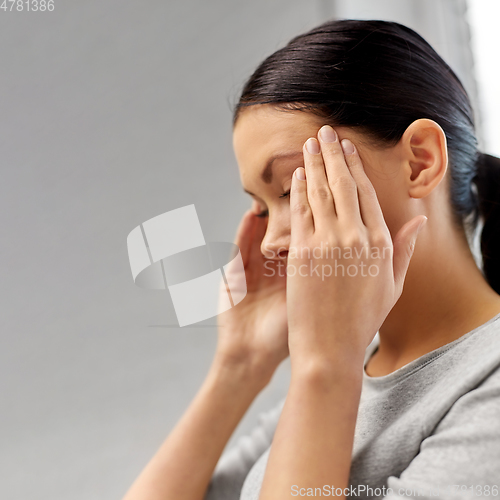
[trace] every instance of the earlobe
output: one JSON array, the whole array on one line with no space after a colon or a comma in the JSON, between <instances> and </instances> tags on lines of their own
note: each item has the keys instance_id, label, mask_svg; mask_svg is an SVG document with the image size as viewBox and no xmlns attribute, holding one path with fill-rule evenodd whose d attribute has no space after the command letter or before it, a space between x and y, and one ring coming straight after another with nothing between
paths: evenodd
<instances>
[{"instance_id":1,"label":"earlobe","mask_svg":"<svg viewBox=\"0 0 500 500\"><path fill-rule=\"evenodd\" d=\"M402 138L402 144L405 155L405 161L408 171L408 193L411 198L423 198L433 191L443 178L446 172L448 162L446 137L442 128L435 121L428 119L418 119L411 124L406 130Z\"/></svg>"}]
</instances>

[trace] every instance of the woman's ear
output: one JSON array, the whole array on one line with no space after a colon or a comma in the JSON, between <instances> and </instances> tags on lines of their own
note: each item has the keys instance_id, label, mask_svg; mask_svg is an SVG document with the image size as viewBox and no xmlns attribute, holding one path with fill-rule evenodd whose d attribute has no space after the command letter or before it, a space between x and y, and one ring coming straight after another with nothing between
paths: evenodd
<instances>
[{"instance_id":1,"label":"woman's ear","mask_svg":"<svg viewBox=\"0 0 500 500\"><path fill-rule=\"evenodd\" d=\"M408 126L401 139L401 143L407 172L408 192L411 198L423 198L433 191L445 176L448 164L447 143L444 131L437 123L429 119L418 119Z\"/></svg>"}]
</instances>

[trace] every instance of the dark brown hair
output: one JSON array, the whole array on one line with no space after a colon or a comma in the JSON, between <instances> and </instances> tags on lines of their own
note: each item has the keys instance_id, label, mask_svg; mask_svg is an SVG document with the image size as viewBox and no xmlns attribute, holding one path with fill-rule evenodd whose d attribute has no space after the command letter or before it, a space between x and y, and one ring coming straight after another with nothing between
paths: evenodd
<instances>
[{"instance_id":1,"label":"dark brown hair","mask_svg":"<svg viewBox=\"0 0 500 500\"><path fill-rule=\"evenodd\" d=\"M500 159L478 152L472 109L468 95L459 79L450 67L421 36L409 28L398 23L376 20L333 20L325 23L291 40L288 44L265 59L246 82L232 119L235 124L242 109L257 104L273 104L282 109L304 110L318 115L334 126L355 127L381 145L395 145L412 122L421 117L436 121L442 128L447 138L450 169L450 194L456 223L467 229L474 229L482 216L484 224L481 235L481 247L484 276L496 292L500 294Z\"/></svg>"}]
</instances>

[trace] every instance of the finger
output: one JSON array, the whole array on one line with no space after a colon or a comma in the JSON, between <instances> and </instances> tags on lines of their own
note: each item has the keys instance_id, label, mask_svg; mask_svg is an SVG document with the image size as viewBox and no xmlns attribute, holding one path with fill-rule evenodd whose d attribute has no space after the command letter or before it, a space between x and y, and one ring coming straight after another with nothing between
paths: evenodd
<instances>
[{"instance_id":1,"label":"finger","mask_svg":"<svg viewBox=\"0 0 500 500\"><path fill-rule=\"evenodd\" d=\"M264 238L265 234L267 230L269 220L268 216L264 217L259 217L255 216L257 220L254 230L250 255L252 259L259 259L266 258L262 251L262 242ZM266 251L267 254L267 248Z\"/></svg>"},{"instance_id":2,"label":"finger","mask_svg":"<svg viewBox=\"0 0 500 500\"><path fill-rule=\"evenodd\" d=\"M307 180L306 192L308 201L312 211L315 228L321 226L321 223L326 223L331 226L332 222L332 218L336 219L333 196L329 186L325 170L325 166L318 141L314 138L310 138L305 143L303 147L303 151L305 167L305 173Z\"/></svg>"},{"instance_id":3,"label":"finger","mask_svg":"<svg viewBox=\"0 0 500 500\"><path fill-rule=\"evenodd\" d=\"M393 261L394 277L396 288L398 298L402 292L404 282L411 258L413 254L416 241L418 234L427 221L427 217L423 216L418 216L413 219L404 225L397 234L394 240L394 252Z\"/></svg>"},{"instance_id":4,"label":"finger","mask_svg":"<svg viewBox=\"0 0 500 500\"><path fill-rule=\"evenodd\" d=\"M387 229L381 208L374 188L370 180L366 174L357 150L351 141L347 139L342 139L342 146L344 151L346 162L356 185L360 209L361 217L364 225L370 229L381 228Z\"/></svg>"},{"instance_id":5,"label":"finger","mask_svg":"<svg viewBox=\"0 0 500 500\"><path fill-rule=\"evenodd\" d=\"M260 205L254 198L252 201L252 205L251 210L254 214L258 214L262 212Z\"/></svg>"},{"instance_id":6,"label":"finger","mask_svg":"<svg viewBox=\"0 0 500 500\"><path fill-rule=\"evenodd\" d=\"M291 241L294 242L296 237L300 240L304 240L314 232L314 223L311 208L308 201L307 192L307 183L305 170L302 166L293 171L292 182L290 194L291 233Z\"/></svg>"},{"instance_id":7,"label":"finger","mask_svg":"<svg viewBox=\"0 0 500 500\"><path fill-rule=\"evenodd\" d=\"M244 267L246 267L248 262L251 250L254 231L257 219L258 219L251 209L245 212L238 226L235 237L234 242L240 249Z\"/></svg>"},{"instance_id":8,"label":"finger","mask_svg":"<svg viewBox=\"0 0 500 500\"><path fill-rule=\"evenodd\" d=\"M339 221L346 220L357 223L361 220L355 182L349 170L344 157L344 153L335 131L329 125L325 125L320 130L318 134L328 182L334 200L336 213Z\"/></svg>"}]
</instances>

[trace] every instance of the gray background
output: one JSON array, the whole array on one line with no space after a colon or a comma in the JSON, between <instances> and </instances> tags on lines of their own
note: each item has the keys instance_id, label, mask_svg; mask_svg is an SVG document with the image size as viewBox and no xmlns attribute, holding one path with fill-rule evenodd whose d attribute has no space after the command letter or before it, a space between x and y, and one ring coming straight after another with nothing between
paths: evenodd
<instances>
[{"instance_id":1,"label":"gray background","mask_svg":"<svg viewBox=\"0 0 500 500\"><path fill-rule=\"evenodd\" d=\"M465 4L461 0L333 1L280 0L98 1L55 1L55 12L0 12L0 134L2 179L0 185L1 268L0 361L0 496L10 500L45 499L83 500L120 498L182 414L204 379L216 346L214 320L183 328L149 327L177 322L168 294L136 287L131 279L125 237L137 224L169 210L194 203L207 241L232 241L240 217L251 201L242 191L231 145L231 103L235 101L242 84L257 63L292 37L333 16L396 19L417 29L446 57L476 96L466 22L462 19ZM286 395L290 363L283 363L269 387L258 397L230 442L256 424L256 414Z\"/></svg>"}]
</instances>

